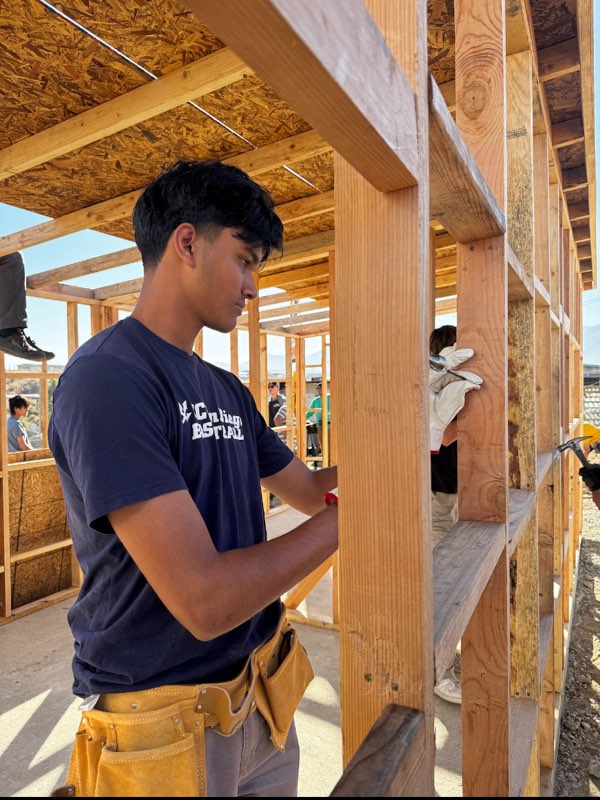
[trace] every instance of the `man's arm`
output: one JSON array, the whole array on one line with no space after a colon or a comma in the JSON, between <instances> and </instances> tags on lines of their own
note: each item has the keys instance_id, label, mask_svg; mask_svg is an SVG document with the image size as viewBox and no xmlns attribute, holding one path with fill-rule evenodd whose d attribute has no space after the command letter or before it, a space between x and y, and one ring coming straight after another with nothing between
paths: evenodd
<instances>
[{"instance_id":1,"label":"man's arm","mask_svg":"<svg viewBox=\"0 0 600 800\"><path fill-rule=\"evenodd\" d=\"M312 571L337 549L337 506L326 507L321 497L320 512L293 530L275 539L251 546L220 553L216 550L204 521L188 492L183 489L124 507L109 514L109 520L120 540L161 600L177 620L199 640L210 640L236 627L277 599Z\"/></svg>"},{"instance_id":2,"label":"man's arm","mask_svg":"<svg viewBox=\"0 0 600 800\"><path fill-rule=\"evenodd\" d=\"M35 449L31 446L31 444L25 441L25 437L26 436L22 435L17 437L17 443L21 451L27 451Z\"/></svg>"},{"instance_id":3,"label":"man's arm","mask_svg":"<svg viewBox=\"0 0 600 800\"><path fill-rule=\"evenodd\" d=\"M312 515L322 510L324 494L337 486L337 467L335 466L315 471L311 470L298 458L294 457L290 463L283 469L275 474L261 480L263 487L279 497L294 508L308 515Z\"/></svg>"}]
</instances>

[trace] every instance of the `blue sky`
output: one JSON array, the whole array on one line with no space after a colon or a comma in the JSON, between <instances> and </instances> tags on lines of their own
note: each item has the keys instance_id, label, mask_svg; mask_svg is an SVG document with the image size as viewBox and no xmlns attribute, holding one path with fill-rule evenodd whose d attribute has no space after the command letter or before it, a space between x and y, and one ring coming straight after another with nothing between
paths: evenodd
<instances>
[{"instance_id":1,"label":"blue sky","mask_svg":"<svg viewBox=\"0 0 600 800\"><path fill-rule=\"evenodd\" d=\"M132 246L131 242L89 230L67 236L51 242L22 250L27 275ZM64 364L67 358L66 349L66 303L29 297L28 301L29 333L42 348L56 352L55 364ZM66 283L93 288L138 277L142 274L141 264L137 263L68 281ZM0 203L0 237L42 222L49 218ZM229 365L229 336L206 330L204 336L204 354L209 360ZM600 325L600 288L584 293L584 326ZM80 344L90 336L89 308L80 305L79 318ZM600 170L600 96L596 101L596 168ZM281 337L269 336L269 354L282 355L284 351L284 342ZM599 86L600 70L600 44L597 34L594 58L595 84ZM240 331L240 363L248 359L247 336ZM454 314L437 317L436 324L440 325L454 321ZM600 0L594 0L595 21L600 18ZM307 347L309 353L319 349L318 339ZM6 360L9 368L17 362L8 356ZM599 26L595 23L596 32ZM599 232L598 220L596 225Z\"/></svg>"}]
</instances>

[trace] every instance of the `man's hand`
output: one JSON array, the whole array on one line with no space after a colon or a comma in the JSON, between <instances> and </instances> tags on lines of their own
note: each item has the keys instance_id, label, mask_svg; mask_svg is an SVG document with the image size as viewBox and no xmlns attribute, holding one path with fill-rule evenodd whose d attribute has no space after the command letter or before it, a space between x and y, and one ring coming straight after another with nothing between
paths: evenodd
<instances>
[{"instance_id":1,"label":"man's hand","mask_svg":"<svg viewBox=\"0 0 600 800\"><path fill-rule=\"evenodd\" d=\"M593 465L588 468L584 467L580 468L579 475L582 479L590 491L594 492L600 489L600 465Z\"/></svg>"}]
</instances>

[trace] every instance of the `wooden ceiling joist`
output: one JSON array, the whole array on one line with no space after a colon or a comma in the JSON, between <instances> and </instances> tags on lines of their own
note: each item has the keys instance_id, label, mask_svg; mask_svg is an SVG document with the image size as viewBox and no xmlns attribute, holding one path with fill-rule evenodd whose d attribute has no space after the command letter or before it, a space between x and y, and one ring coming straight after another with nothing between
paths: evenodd
<instances>
[{"instance_id":1,"label":"wooden ceiling joist","mask_svg":"<svg viewBox=\"0 0 600 800\"><path fill-rule=\"evenodd\" d=\"M27 279L27 288L34 289L49 284L76 278L125 265L141 260L141 254L137 247L133 247L111 253L31 275Z\"/></svg>"},{"instance_id":2,"label":"wooden ceiling joist","mask_svg":"<svg viewBox=\"0 0 600 800\"><path fill-rule=\"evenodd\" d=\"M301 326L290 328L280 328L280 332L291 334L295 336L313 336L328 333L330 328L330 322L329 320L322 322L317 322Z\"/></svg>"},{"instance_id":3,"label":"wooden ceiling joist","mask_svg":"<svg viewBox=\"0 0 600 800\"><path fill-rule=\"evenodd\" d=\"M293 329L293 328L306 325L315 322L323 322L329 319L329 310L327 309L311 314L291 316L274 322L261 324L261 327L268 328L272 328L274 324L279 328Z\"/></svg>"},{"instance_id":4,"label":"wooden ceiling joist","mask_svg":"<svg viewBox=\"0 0 600 800\"><path fill-rule=\"evenodd\" d=\"M579 166L563 170L562 174L563 180L563 191L566 192L573 191L587 187L588 183L586 170L586 166Z\"/></svg>"},{"instance_id":5,"label":"wooden ceiling joist","mask_svg":"<svg viewBox=\"0 0 600 800\"><path fill-rule=\"evenodd\" d=\"M538 65L540 79L545 82L557 79L576 72L580 70L580 62L577 36L573 38L563 41L537 51Z\"/></svg>"},{"instance_id":6,"label":"wooden ceiling joist","mask_svg":"<svg viewBox=\"0 0 600 800\"><path fill-rule=\"evenodd\" d=\"M143 282L143 277L134 279L98 288L94 292L95 299L99 301L104 301L138 293L141 289Z\"/></svg>"},{"instance_id":7,"label":"wooden ceiling joist","mask_svg":"<svg viewBox=\"0 0 600 800\"><path fill-rule=\"evenodd\" d=\"M241 79L253 72L228 48L223 48L145 85L136 88L6 148L0 152L0 180L22 172L163 113L188 101L216 91Z\"/></svg>"},{"instance_id":8,"label":"wooden ceiling joist","mask_svg":"<svg viewBox=\"0 0 600 800\"><path fill-rule=\"evenodd\" d=\"M316 282L323 280L329 276L329 266L328 262L324 262L306 267L302 267L272 274L267 274L259 276L259 288L262 289L276 287L280 288L307 281Z\"/></svg>"},{"instance_id":9,"label":"wooden ceiling joist","mask_svg":"<svg viewBox=\"0 0 600 800\"><path fill-rule=\"evenodd\" d=\"M322 282L316 282L312 285L308 287L269 295L264 295L259 298L259 306L260 308L294 300L303 299L307 297L312 298L316 298L328 296L329 292L329 280Z\"/></svg>"},{"instance_id":10,"label":"wooden ceiling joist","mask_svg":"<svg viewBox=\"0 0 600 800\"><path fill-rule=\"evenodd\" d=\"M418 157L415 104L411 85L395 60L380 30L373 22L361 0L348 0L343 4L290 4L282 0L232 0L226 4L205 0L190 0L187 5L221 39L233 48L283 98L327 140L364 178L380 191L389 191L416 184ZM389 114L390 97L394 98L403 114ZM345 55L342 60L336 56L342 51Z\"/></svg>"},{"instance_id":11,"label":"wooden ceiling joist","mask_svg":"<svg viewBox=\"0 0 600 800\"><path fill-rule=\"evenodd\" d=\"M561 148L584 142L584 134L583 123L580 117L576 117L554 125L552 131L552 145L556 148Z\"/></svg>"},{"instance_id":12,"label":"wooden ceiling joist","mask_svg":"<svg viewBox=\"0 0 600 800\"><path fill-rule=\"evenodd\" d=\"M143 189L139 189L71 213L64 216L14 233L0 238L0 256L52 240L65 235L89 228L94 228L130 216L134 206ZM330 151L330 146L314 131L308 131L263 147L225 159L224 163L233 164L254 177L286 164L292 164Z\"/></svg>"},{"instance_id":13,"label":"wooden ceiling joist","mask_svg":"<svg viewBox=\"0 0 600 800\"><path fill-rule=\"evenodd\" d=\"M34 289L27 289L26 295L46 299L58 300L68 302L75 302L87 305L97 305L101 302L94 297L94 290L86 288L67 285L58 284L50 284L40 288Z\"/></svg>"},{"instance_id":14,"label":"wooden ceiling joist","mask_svg":"<svg viewBox=\"0 0 600 800\"><path fill-rule=\"evenodd\" d=\"M278 308L260 311L260 320L271 319L276 319L280 317L288 317L294 314L300 316L308 312L329 307L329 298L326 298L298 304L291 304Z\"/></svg>"},{"instance_id":15,"label":"wooden ceiling joist","mask_svg":"<svg viewBox=\"0 0 600 800\"><path fill-rule=\"evenodd\" d=\"M320 258L326 258L335 248L335 235L334 230L327 230L318 233L296 238L284 243L283 256L276 255L268 261L266 266L258 275L260 287L262 287L264 277L277 271L285 269L293 265Z\"/></svg>"},{"instance_id":16,"label":"wooden ceiling joist","mask_svg":"<svg viewBox=\"0 0 600 800\"><path fill-rule=\"evenodd\" d=\"M567 210L570 221L573 222L590 218L590 210L588 201L582 201L584 202L568 203Z\"/></svg>"}]
</instances>

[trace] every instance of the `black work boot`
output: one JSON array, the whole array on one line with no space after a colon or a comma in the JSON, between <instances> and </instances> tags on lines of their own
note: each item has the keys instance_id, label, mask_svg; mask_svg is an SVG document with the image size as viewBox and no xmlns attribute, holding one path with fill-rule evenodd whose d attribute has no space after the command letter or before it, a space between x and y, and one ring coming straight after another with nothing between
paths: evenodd
<instances>
[{"instance_id":1,"label":"black work boot","mask_svg":"<svg viewBox=\"0 0 600 800\"><path fill-rule=\"evenodd\" d=\"M24 328L9 328L0 330L0 350L15 357L33 361L39 361L54 359L54 353L49 351L45 351L38 347L34 341L26 335Z\"/></svg>"}]
</instances>

